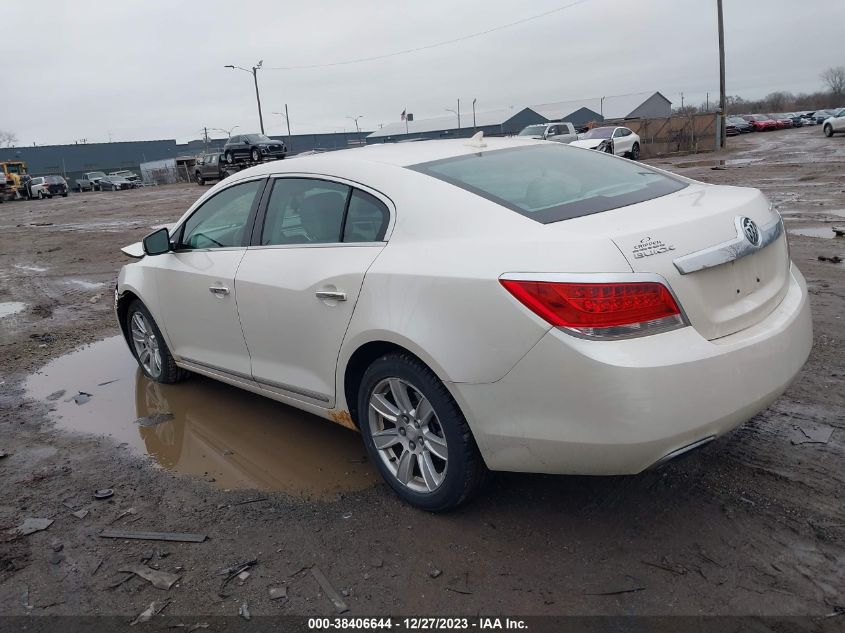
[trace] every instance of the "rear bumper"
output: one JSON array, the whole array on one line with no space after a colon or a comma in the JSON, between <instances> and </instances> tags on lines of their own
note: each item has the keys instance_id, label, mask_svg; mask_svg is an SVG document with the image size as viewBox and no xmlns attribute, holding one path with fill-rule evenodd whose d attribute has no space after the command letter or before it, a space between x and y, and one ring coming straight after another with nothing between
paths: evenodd
<instances>
[{"instance_id":1,"label":"rear bumper","mask_svg":"<svg viewBox=\"0 0 845 633\"><path fill-rule=\"evenodd\" d=\"M494 470L601 475L638 473L662 460L665 456L703 440L728 432L771 404L787 387L807 360L812 342L812 329L806 285L800 272L793 265L789 289L781 304L761 322L740 332L710 342L690 327L631 340L602 342L577 339L553 328L501 381L487 384L453 383L449 385L467 417L488 467Z\"/></svg>"}]
</instances>

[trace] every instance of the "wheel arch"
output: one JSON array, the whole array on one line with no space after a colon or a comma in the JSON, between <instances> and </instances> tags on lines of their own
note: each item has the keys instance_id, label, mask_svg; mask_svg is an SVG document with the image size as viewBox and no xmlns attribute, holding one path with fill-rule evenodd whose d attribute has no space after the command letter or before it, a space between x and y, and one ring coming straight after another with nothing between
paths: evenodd
<instances>
[{"instance_id":1,"label":"wheel arch","mask_svg":"<svg viewBox=\"0 0 845 633\"><path fill-rule=\"evenodd\" d=\"M350 355L344 364L339 387L351 418L356 427L360 428L359 415L357 409L358 392L364 372L378 358L389 353L401 353L410 355L430 369L444 385L461 408L448 380L441 367L426 355L417 352L414 345L407 342L399 342L383 337L360 343Z\"/></svg>"},{"instance_id":2,"label":"wheel arch","mask_svg":"<svg viewBox=\"0 0 845 633\"><path fill-rule=\"evenodd\" d=\"M122 334L127 343L130 344L128 332L126 324L126 318L130 304L136 299L141 301L140 297L131 290L127 290L117 296L115 304L115 311Z\"/></svg>"}]
</instances>

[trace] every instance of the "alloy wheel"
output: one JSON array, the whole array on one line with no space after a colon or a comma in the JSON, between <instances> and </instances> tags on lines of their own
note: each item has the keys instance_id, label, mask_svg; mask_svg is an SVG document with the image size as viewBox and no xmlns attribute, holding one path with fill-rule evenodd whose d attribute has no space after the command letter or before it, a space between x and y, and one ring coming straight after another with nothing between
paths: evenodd
<instances>
[{"instance_id":1,"label":"alloy wheel","mask_svg":"<svg viewBox=\"0 0 845 633\"><path fill-rule=\"evenodd\" d=\"M161 374L162 368L161 354L156 334L147 318L139 310L132 314L130 325L132 343L139 362L147 374L155 378Z\"/></svg>"},{"instance_id":2,"label":"alloy wheel","mask_svg":"<svg viewBox=\"0 0 845 633\"><path fill-rule=\"evenodd\" d=\"M368 430L383 462L397 481L410 490L419 493L430 493L438 489L445 479L448 462L447 440L437 415L428 399L411 382L395 377L389 377L378 382L372 391L369 399Z\"/></svg>"}]
</instances>

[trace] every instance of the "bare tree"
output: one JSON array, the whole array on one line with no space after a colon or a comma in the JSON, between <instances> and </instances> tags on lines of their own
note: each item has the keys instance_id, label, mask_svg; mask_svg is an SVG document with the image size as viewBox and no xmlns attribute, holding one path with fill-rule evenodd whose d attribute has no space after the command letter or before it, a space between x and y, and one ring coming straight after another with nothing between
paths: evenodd
<instances>
[{"instance_id":1,"label":"bare tree","mask_svg":"<svg viewBox=\"0 0 845 633\"><path fill-rule=\"evenodd\" d=\"M15 146L18 141L18 139L15 133L8 131L0 130L0 146L11 147Z\"/></svg>"},{"instance_id":2,"label":"bare tree","mask_svg":"<svg viewBox=\"0 0 845 633\"><path fill-rule=\"evenodd\" d=\"M837 100L841 99L845 93L845 66L827 68L820 76L828 87L830 91Z\"/></svg>"}]
</instances>

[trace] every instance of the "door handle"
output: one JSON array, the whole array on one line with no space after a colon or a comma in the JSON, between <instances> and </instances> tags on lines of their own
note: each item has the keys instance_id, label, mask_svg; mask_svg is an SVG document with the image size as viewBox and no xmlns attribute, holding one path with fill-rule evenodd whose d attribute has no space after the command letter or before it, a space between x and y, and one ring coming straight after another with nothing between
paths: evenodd
<instances>
[{"instance_id":1,"label":"door handle","mask_svg":"<svg viewBox=\"0 0 845 633\"><path fill-rule=\"evenodd\" d=\"M337 291L319 290L315 292L316 297L322 300L327 300L346 301L347 297L345 292Z\"/></svg>"},{"instance_id":2,"label":"door handle","mask_svg":"<svg viewBox=\"0 0 845 633\"><path fill-rule=\"evenodd\" d=\"M213 294L217 296L223 296L229 294L229 290L227 287L219 286L209 286L209 291Z\"/></svg>"}]
</instances>

